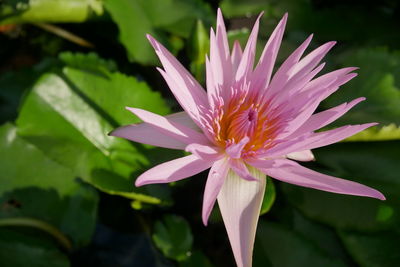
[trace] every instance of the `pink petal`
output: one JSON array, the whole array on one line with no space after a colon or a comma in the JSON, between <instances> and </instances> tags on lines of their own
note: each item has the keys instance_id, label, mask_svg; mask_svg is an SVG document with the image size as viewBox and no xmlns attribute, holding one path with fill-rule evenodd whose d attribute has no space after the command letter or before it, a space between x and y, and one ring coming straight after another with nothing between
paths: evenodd
<instances>
[{"instance_id":1,"label":"pink petal","mask_svg":"<svg viewBox=\"0 0 400 267\"><path fill-rule=\"evenodd\" d=\"M231 159L230 162L231 169L238 175L242 178L249 181L258 181L258 179L253 177L253 176L249 171L245 163L240 159Z\"/></svg>"},{"instance_id":2,"label":"pink petal","mask_svg":"<svg viewBox=\"0 0 400 267\"><path fill-rule=\"evenodd\" d=\"M313 70L330 49L334 46L335 42L329 42L314 50L306 56L301 60L290 67L286 67L285 72L279 73L280 79L272 80L271 85L271 89L267 92L266 97L271 98L282 93L283 88L289 88L291 87L286 87L288 82L294 79L300 79L309 74L309 72ZM281 103L281 101L274 101L275 106ZM277 73L276 76L279 74Z\"/></svg>"},{"instance_id":3,"label":"pink petal","mask_svg":"<svg viewBox=\"0 0 400 267\"><path fill-rule=\"evenodd\" d=\"M223 157L223 155L219 148L215 147L192 143L188 145L185 149L186 151L196 155L198 157L205 160L215 161Z\"/></svg>"},{"instance_id":4,"label":"pink petal","mask_svg":"<svg viewBox=\"0 0 400 267\"><path fill-rule=\"evenodd\" d=\"M239 41L236 40L233 45L231 60L232 60L232 68L233 74L236 74L237 69L241 60L243 54Z\"/></svg>"},{"instance_id":5,"label":"pink petal","mask_svg":"<svg viewBox=\"0 0 400 267\"><path fill-rule=\"evenodd\" d=\"M303 150L305 151L294 152L287 154L287 158L299 161L313 161L316 159L311 151L312 150Z\"/></svg>"},{"instance_id":6,"label":"pink petal","mask_svg":"<svg viewBox=\"0 0 400 267\"><path fill-rule=\"evenodd\" d=\"M318 92L303 92L298 96L297 96L289 103L282 103L279 107L282 113L279 115L281 118L285 118L285 123L281 126L280 133L277 135L276 139L284 139L288 140L292 139L292 133L296 131L300 127L308 120L315 111L320 104L321 94Z\"/></svg>"},{"instance_id":7,"label":"pink petal","mask_svg":"<svg viewBox=\"0 0 400 267\"><path fill-rule=\"evenodd\" d=\"M260 172L252 168L251 174L259 180L258 182L244 180L233 172L229 172L227 177L217 198L220 209L237 265L239 267L245 267L252 266L252 254L259 215L266 184L266 177Z\"/></svg>"},{"instance_id":8,"label":"pink petal","mask_svg":"<svg viewBox=\"0 0 400 267\"><path fill-rule=\"evenodd\" d=\"M322 45L314 50L306 56L291 68L288 75L293 76L300 72L307 73L313 69L315 68L315 67L336 43L335 41L331 41Z\"/></svg>"},{"instance_id":9,"label":"pink petal","mask_svg":"<svg viewBox=\"0 0 400 267\"><path fill-rule=\"evenodd\" d=\"M208 219L220 191L228 173L229 169L228 159L226 157L215 162L212 166L209 173L206 184L203 198L202 219L204 225L207 226L208 222Z\"/></svg>"},{"instance_id":10,"label":"pink petal","mask_svg":"<svg viewBox=\"0 0 400 267\"><path fill-rule=\"evenodd\" d=\"M225 29L224 19L220 8L218 8L217 11L217 27L216 34L218 45L219 43L221 53L223 53L224 58L229 59L230 54L229 53L229 46L227 36L226 27Z\"/></svg>"},{"instance_id":11,"label":"pink petal","mask_svg":"<svg viewBox=\"0 0 400 267\"><path fill-rule=\"evenodd\" d=\"M352 79L358 76L358 74L356 73L350 73L342 77L337 79L332 85L325 89L323 91L320 98L320 102L328 97L332 94L342 85L346 83Z\"/></svg>"},{"instance_id":12,"label":"pink petal","mask_svg":"<svg viewBox=\"0 0 400 267\"><path fill-rule=\"evenodd\" d=\"M166 116L165 117L169 120L187 127L192 129L198 132L201 132L201 130L193 120L186 112L182 111L182 112L173 113Z\"/></svg>"},{"instance_id":13,"label":"pink petal","mask_svg":"<svg viewBox=\"0 0 400 267\"><path fill-rule=\"evenodd\" d=\"M201 159L194 155L190 155L163 163L152 168L148 170L142 174L138 177L135 183L136 186L140 186L149 184L162 183L168 183L180 180L192 176L205 170L211 167L213 163L212 161L206 161Z\"/></svg>"},{"instance_id":14,"label":"pink petal","mask_svg":"<svg viewBox=\"0 0 400 267\"><path fill-rule=\"evenodd\" d=\"M203 134L196 131L192 129L182 125L167 118L148 111L136 108L130 108L126 108L137 116L142 120L150 125L155 129L160 132L166 135L174 138L186 144L195 143L204 144L206 145L210 143L207 138Z\"/></svg>"},{"instance_id":15,"label":"pink petal","mask_svg":"<svg viewBox=\"0 0 400 267\"><path fill-rule=\"evenodd\" d=\"M353 125L349 125L341 127L335 129L322 132L310 134L309 136L302 137L289 141L281 143L270 149L264 154L261 156L266 157L275 157L279 156L286 155L293 152L305 150L312 149L329 145L340 141L346 138L364 130L377 124L378 123L367 123L369 124Z\"/></svg>"},{"instance_id":16,"label":"pink petal","mask_svg":"<svg viewBox=\"0 0 400 267\"><path fill-rule=\"evenodd\" d=\"M216 100L218 99L219 93L219 87L216 83L214 77L214 71L209 60L207 56L206 57L206 62L205 60L206 68L206 81L208 100L211 108L214 109Z\"/></svg>"},{"instance_id":17,"label":"pink petal","mask_svg":"<svg viewBox=\"0 0 400 267\"><path fill-rule=\"evenodd\" d=\"M344 103L340 105L330 109L317 113L313 115L299 128L295 132L292 136L298 136L305 133L314 131L319 129L329 124L342 116L353 107L365 99L363 96L354 100L349 103Z\"/></svg>"},{"instance_id":18,"label":"pink petal","mask_svg":"<svg viewBox=\"0 0 400 267\"><path fill-rule=\"evenodd\" d=\"M323 75L315 79L308 84L303 90L305 91L309 91L316 90L323 91L327 89L328 88L336 88L342 85L348 81L351 76L349 77L349 73L357 69L358 68L352 67L347 67L349 68L344 68L333 71Z\"/></svg>"},{"instance_id":19,"label":"pink petal","mask_svg":"<svg viewBox=\"0 0 400 267\"><path fill-rule=\"evenodd\" d=\"M288 14L286 13L276 27L269 39L263 51L259 61L254 71L253 76L252 83L254 87L262 89L266 88L268 86L273 69L278 52L280 47L284 32L287 20Z\"/></svg>"},{"instance_id":20,"label":"pink petal","mask_svg":"<svg viewBox=\"0 0 400 267\"><path fill-rule=\"evenodd\" d=\"M138 124L127 125L116 129L108 135L113 136L124 138L135 142L147 144L155 146L173 149L179 149L184 150L187 144L176 139L170 136L158 131L155 127L150 124L146 123L140 123ZM168 120L182 125L192 129L196 131L200 131L199 127L195 124L191 118L184 112L179 112L165 116Z\"/></svg>"},{"instance_id":21,"label":"pink petal","mask_svg":"<svg viewBox=\"0 0 400 267\"><path fill-rule=\"evenodd\" d=\"M313 35L310 35L292 54L288 57L277 71L272 79L271 83L267 92L267 97L269 97L277 93L281 87L281 85L284 85L289 79L290 78L289 73L290 70L299 60L308 46L312 39Z\"/></svg>"},{"instance_id":22,"label":"pink petal","mask_svg":"<svg viewBox=\"0 0 400 267\"><path fill-rule=\"evenodd\" d=\"M235 80L238 81L242 80L245 77L253 70L257 39L258 32L259 28L259 21L263 13L261 13L258 17L253 27L252 31L250 35L244 51L240 62L235 76Z\"/></svg>"},{"instance_id":23,"label":"pink petal","mask_svg":"<svg viewBox=\"0 0 400 267\"><path fill-rule=\"evenodd\" d=\"M240 158L241 157L241 153L246 144L250 141L249 137L245 136L244 138L237 143L235 144L233 144L227 147L225 151L231 158L236 159Z\"/></svg>"},{"instance_id":24,"label":"pink petal","mask_svg":"<svg viewBox=\"0 0 400 267\"><path fill-rule=\"evenodd\" d=\"M339 86L357 75L353 73L348 74L348 72L354 70L354 68L347 68L341 70L332 72L322 76L312 81L291 101L290 105L286 104L286 105L281 104L281 112L286 113L284 117L289 118L287 125L284 129L283 133L279 135L279 138L286 138L293 133L305 123L310 118L312 114L317 108L321 101L337 90Z\"/></svg>"},{"instance_id":25,"label":"pink petal","mask_svg":"<svg viewBox=\"0 0 400 267\"><path fill-rule=\"evenodd\" d=\"M367 186L351 181L322 174L306 168L293 161L283 159L274 160L276 165L273 168L259 169L269 176L282 181L285 182L301 186L335 193L353 195L370 197L385 200L385 198L383 194L376 190Z\"/></svg>"},{"instance_id":26,"label":"pink petal","mask_svg":"<svg viewBox=\"0 0 400 267\"><path fill-rule=\"evenodd\" d=\"M305 86L324 68L325 64L326 63L322 63L316 68L312 71L305 75L302 74L304 73L299 73L293 76L286 84L282 89L282 91L273 98L272 103L273 103L272 108L276 106L286 102L291 99L296 98L300 98L302 97L301 90Z\"/></svg>"},{"instance_id":27,"label":"pink petal","mask_svg":"<svg viewBox=\"0 0 400 267\"><path fill-rule=\"evenodd\" d=\"M215 35L213 29L211 29L210 34L210 63L207 70L212 72L212 78L214 85L207 84L207 91L209 100L211 99L210 104L212 100L218 96L220 96L226 99L232 82L232 66L226 31L221 11L222 10L218 9L217 16L217 24L216 33Z\"/></svg>"},{"instance_id":28,"label":"pink petal","mask_svg":"<svg viewBox=\"0 0 400 267\"><path fill-rule=\"evenodd\" d=\"M246 162L247 163L255 168L260 170L263 169L267 169L275 167L276 163L275 164L275 159L269 159L253 158L249 158L251 159L247 159Z\"/></svg>"},{"instance_id":29,"label":"pink petal","mask_svg":"<svg viewBox=\"0 0 400 267\"><path fill-rule=\"evenodd\" d=\"M201 86L192 76L176 59L168 50L149 35L146 36L155 50L165 70L165 72L160 69L159 70L165 79L178 102L179 102L185 111L196 120L196 124L199 120L200 114L198 106L208 107L207 94Z\"/></svg>"},{"instance_id":30,"label":"pink petal","mask_svg":"<svg viewBox=\"0 0 400 267\"><path fill-rule=\"evenodd\" d=\"M154 146L167 148L174 149L183 149L188 145L176 139L158 131L151 125L146 123L142 123L140 124L134 124L120 127L111 132L109 135L124 138L135 142L152 145Z\"/></svg>"}]
</instances>

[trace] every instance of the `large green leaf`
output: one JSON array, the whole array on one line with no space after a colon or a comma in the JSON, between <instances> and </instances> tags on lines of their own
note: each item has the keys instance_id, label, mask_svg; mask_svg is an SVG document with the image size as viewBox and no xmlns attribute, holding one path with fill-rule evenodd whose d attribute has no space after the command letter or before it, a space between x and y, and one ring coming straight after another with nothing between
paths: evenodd
<instances>
[{"instance_id":1,"label":"large green leaf","mask_svg":"<svg viewBox=\"0 0 400 267\"><path fill-rule=\"evenodd\" d=\"M173 33L185 38L189 37L190 31L194 24L196 19L201 19L208 22L208 26L213 20L213 16L209 7L200 0L170 0L164 1L150 0L119 0L121 1L105 0L105 6L107 10L111 15L114 21L118 26L120 34L120 40L126 50L131 61L136 61L143 64L157 64L156 55L146 38L146 34L150 34L174 51L174 41L168 41L165 32Z\"/></svg>"},{"instance_id":2,"label":"large green leaf","mask_svg":"<svg viewBox=\"0 0 400 267\"><path fill-rule=\"evenodd\" d=\"M0 257L2 266L9 267L22 267L26 266L37 267L44 267L48 266L61 267L66 267L70 266L67 256L61 252L48 240L23 233L14 232L10 230L0 229Z\"/></svg>"},{"instance_id":3,"label":"large green leaf","mask_svg":"<svg viewBox=\"0 0 400 267\"><path fill-rule=\"evenodd\" d=\"M390 45L395 47L399 47L400 36L397 35L398 29L396 11L398 5L395 1L387 0L368 2L348 1L344 2L340 1L321 1L319 2L307 0L287 0L283 1L273 1L272 5L274 13L280 13L289 12L288 32L298 34L301 32L308 34L315 33L315 38L322 41L337 40L342 44L383 45Z\"/></svg>"},{"instance_id":4,"label":"large green leaf","mask_svg":"<svg viewBox=\"0 0 400 267\"><path fill-rule=\"evenodd\" d=\"M382 127L378 126L369 128L359 133L344 140L344 141L348 142L357 141L380 141L399 140L400 138L400 127L393 123Z\"/></svg>"},{"instance_id":5,"label":"large green leaf","mask_svg":"<svg viewBox=\"0 0 400 267\"><path fill-rule=\"evenodd\" d=\"M333 258L339 259L346 263L350 261L350 260L345 249L342 245L342 243L335 230L335 229L319 223L315 221L310 220L305 217L293 208L288 208L293 210L292 215L292 219L290 223L290 227L297 233L304 237L306 239L314 243L323 251L328 255Z\"/></svg>"},{"instance_id":6,"label":"large green leaf","mask_svg":"<svg viewBox=\"0 0 400 267\"><path fill-rule=\"evenodd\" d=\"M134 146L125 139L106 136L109 132L118 126L139 121L123 107L127 106L144 108L157 113L164 114L169 110L158 93L152 92L144 82L138 82L135 78L126 76L119 73L110 73L105 68L98 72L90 70L85 66L84 70L66 67L61 75L53 74L47 74L41 77L24 103L17 121L19 134L34 144L47 155L58 162L72 169L75 174L101 190L111 194L116 194L150 203L160 203L161 199L143 194L149 192L148 188L163 188L159 186L147 187L138 189L133 186L134 172L138 173L148 166L155 164L161 157L153 158L151 150L140 145ZM164 154L164 159L174 157L176 153ZM151 190L154 195L157 190Z\"/></svg>"},{"instance_id":7,"label":"large green leaf","mask_svg":"<svg viewBox=\"0 0 400 267\"><path fill-rule=\"evenodd\" d=\"M337 144L315 150L314 153L318 163L327 166L331 171L328 173L326 169L320 172L331 174L335 176L351 179L366 185L371 186L379 190L386 196L387 200L383 201L364 197L351 196L336 194L284 184L283 188L291 203L309 217L332 226L344 229L353 229L365 231L375 231L381 229L385 229L398 227L400 220L400 202L398 197L400 190L400 181L398 178L398 165L400 161L400 144L397 140L390 142L350 143Z\"/></svg>"},{"instance_id":8,"label":"large green leaf","mask_svg":"<svg viewBox=\"0 0 400 267\"><path fill-rule=\"evenodd\" d=\"M0 123L3 123L8 120L10 121L15 119L17 115L17 108L21 97L24 91L32 85L36 78L37 73L27 70L22 70L18 72L7 72L2 74L0 78Z\"/></svg>"},{"instance_id":9,"label":"large green leaf","mask_svg":"<svg viewBox=\"0 0 400 267\"><path fill-rule=\"evenodd\" d=\"M31 22L53 22L57 23L66 22L84 22L94 11L97 15L101 15L103 11L101 0L70 0L66 1L62 0L33 0L17 1L7 0L0 4L0 24L22 23Z\"/></svg>"},{"instance_id":10,"label":"large green leaf","mask_svg":"<svg viewBox=\"0 0 400 267\"><path fill-rule=\"evenodd\" d=\"M271 4L268 3L268 1L260 0L250 0L246 1L238 0L223 0L220 4L221 7L225 16L228 17L242 17L252 15L259 13L263 11L267 11L271 8Z\"/></svg>"},{"instance_id":11,"label":"large green leaf","mask_svg":"<svg viewBox=\"0 0 400 267\"><path fill-rule=\"evenodd\" d=\"M391 128L392 132L385 132L385 139L398 139L400 135L395 131L400 123L400 92L399 87L400 67L400 53L396 52L391 52L385 49L361 49L357 50L351 50L343 54L339 60L342 66L356 66L361 68L357 71L360 75L342 87L338 92L334 94L325 101L325 106L332 106L347 102L357 97L364 96L367 100L355 107L338 121L336 125L341 125L351 123L355 123L376 122L380 123L380 127L394 123L396 125ZM378 139L379 130L371 129L366 133L361 133L357 136L354 136L352 140L360 139L365 140L365 135L369 135L370 139Z\"/></svg>"},{"instance_id":12,"label":"large green leaf","mask_svg":"<svg viewBox=\"0 0 400 267\"><path fill-rule=\"evenodd\" d=\"M205 78L205 62L206 56L209 52L210 43L208 34L209 34L202 21L198 20L196 24L193 28L188 42L187 49L188 55L191 61L190 68L191 71L194 75L196 79L202 84L204 84Z\"/></svg>"},{"instance_id":13,"label":"large green leaf","mask_svg":"<svg viewBox=\"0 0 400 267\"><path fill-rule=\"evenodd\" d=\"M59 54L59 59L64 63L70 67L87 71L92 72L98 72L103 73L104 70L107 75L107 72L113 72L117 71L116 63L112 60L107 60L100 58L96 53L92 52L87 54L81 53L74 53L67 51L68 52L63 52Z\"/></svg>"},{"instance_id":14,"label":"large green leaf","mask_svg":"<svg viewBox=\"0 0 400 267\"><path fill-rule=\"evenodd\" d=\"M264 255L269 262L255 260L254 266L275 266L279 267L292 266L346 266L339 260L331 257L322 250L314 243L295 232L281 225L274 223L267 223L260 219L256 239L255 255Z\"/></svg>"},{"instance_id":15,"label":"large green leaf","mask_svg":"<svg viewBox=\"0 0 400 267\"><path fill-rule=\"evenodd\" d=\"M400 261L400 255L398 251L398 246L400 239L400 234L391 232L383 232L375 234L358 233L356 232L341 231L340 236L347 249L355 261L361 266L370 267L393 266L397 266Z\"/></svg>"},{"instance_id":16,"label":"large green leaf","mask_svg":"<svg viewBox=\"0 0 400 267\"><path fill-rule=\"evenodd\" d=\"M149 34L160 40L160 37L153 28L150 20L137 0L123 0L119 1L107 0L104 2L106 10L110 13L114 21L118 25L119 31L119 38L121 43L125 46L130 60L146 64L154 64L157 62L154 50L150 46L146 39L146 34Z\"/></svg>"},{"instance_id":17,"label":"large green leaf","mask_svg":"<svg viewBox=\"0 0 400 267\"><path fill-rule=\"evenodd\" d=\"M192 233L189 225L184 218L178 216L172 215L165 216L163 221L158 221L155 223L154 230L152 237L155 244L163 253L166 257L180 261L187 259L190 254L189 253L192 247L193 239Z\"/></svg>"},{"instance_id":18,"label":"large green leaf","mask_svg":"<svg viewBox=\"0 0 400 267\"><path fill-rule=\"evenodd\" d=\"M180 267L211 267L213 266L210 262L208 258L200 251L193 251L195 252L191 253L189 257L184 261L180 262Z\"/></svg>"},{"instance_id":19,"label":"large green leaf","mask_svg":"<svg viewBox=\"0 0 400 267\"><path fill-rule=\"evenodd\" d=\"M17 113L20 102L25 92L30 90L32 86L35 82L37 78L50 69L54 68L57 64L57 60L46 58L37 64L31 67L23 68L16 70L3 72L0 77L0 124L2 124L6 121L14 121L17 116ZM12 48L1 51L2 55L0 56L5 56L11 52Z\"/></svg>"},{"instance_id":20,"label":"large green leaf","mask_svg":"<svg viewBox=\"0 0 400 267\"><path fill-rule=\"evenodd\" d=\"M267 181L267 184L263 199L262 206L261 205L260 215L262 215L266 213L270 210L273 205L275 201L276 196L276 192L274 184L272 179L268 177L266 177Z\"/></svg>"},{"instance_id":21,"label":"large green leaf","mask_svg":"<svg viewBox=\"0 0 400 267\"><path fill-rule=\"evenodd\" d=\"M162 1L156 0L137 0L146 12L154 28L166 30L166 31L186 38L189 37L190 32L196 20L197 19L201 19L208 27L214 23L214 11L202 0L166 0Z\"/></svg>"},{"instance_id":22,"label":"large green leaf","mask_svg":"<svg viewBox=\"0 0 400 267\"><path fill-rule=\"evenodd\" d=\"M57 228L73 240L75 245L80 245L88 243L94 230L98 200L97 193L92 189L75 180L73 174L70 170L47 158L41 151L17 136L15 126L5 125L0 128L0 146L2 152L0 156L0 167L2 171L0 175L0 201L2 208L0 214L0 218L13 218L28 217L41 220Z\"/></svg>"}]
</instances>

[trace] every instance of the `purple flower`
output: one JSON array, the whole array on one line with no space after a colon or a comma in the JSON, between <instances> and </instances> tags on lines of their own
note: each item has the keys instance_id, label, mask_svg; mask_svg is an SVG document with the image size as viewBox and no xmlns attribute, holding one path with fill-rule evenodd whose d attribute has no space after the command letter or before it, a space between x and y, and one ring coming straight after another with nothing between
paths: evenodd
<instances>
[{"instance_id":1,"label":"purple flower","mask_svg":"<svg viewBox=\"0 0 400 267\"><path fill-rule=\"evenodd\" d=\"M314 159L311 149L335 143L376 124L349 125L322 132L314 132L336 120L365 98L359 98L322 112L314 113L321 101L333 93L342 85L356 76L353 72L357 68L343 68L314 78L325 67L320 61L336 42L328 42L302 57L312 38L308 38L290 55L272 77L274 65L284 32L287 16L283 17L269 39L258 62L254 68L255 52L260 15L254 26L244 51L236 41L231 53L228 44L226 30L220 9L218 10L216 34L211 28L210 46L210 58L206 60L207 92L178 61L163 46L150 36L148 38L165 69L158 69L184 111L163 117L145 110L134 108L126 108L140 118L144 123L125 126L115 130L111 135L150 145L185 150L193 154L158 165L139 176L136 181L136 186L157 183L167 183L187 178L211 167L206 184L203 202L202 218L205 225L217 199L238 266L251 266L254 240L261 205L266 185L266 175L281 181L301 186L337 193L371 197L385 200L384 196L377 190L354 182L322 174L306 168L294 161L309 161Z\"/></svg>"}]
</instances>

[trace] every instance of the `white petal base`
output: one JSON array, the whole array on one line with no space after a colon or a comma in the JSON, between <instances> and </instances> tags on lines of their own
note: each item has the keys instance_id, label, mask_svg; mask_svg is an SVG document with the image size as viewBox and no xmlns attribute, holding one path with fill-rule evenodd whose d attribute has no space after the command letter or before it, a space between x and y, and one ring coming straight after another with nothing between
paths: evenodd
<instances>
[{"instance_id":1,"label":"white petal base","mask_svg":"<svg viewBox=\"0 0 400 267\"><path fill-rule=\"evenodd\" d=\"M250 173L259 181L249 181L239 177L237 174L230 170L227 176L217 199L232 248L236 262L238 267L251 267L252 263L252 255L257 225L266 184L266 175L254 168L250 167Z\"/></svg>"}]
</instances>

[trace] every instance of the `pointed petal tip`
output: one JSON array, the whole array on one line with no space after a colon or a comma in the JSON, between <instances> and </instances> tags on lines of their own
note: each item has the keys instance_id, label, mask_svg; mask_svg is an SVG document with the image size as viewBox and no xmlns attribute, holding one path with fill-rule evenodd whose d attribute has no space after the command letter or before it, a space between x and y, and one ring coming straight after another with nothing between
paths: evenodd
<instances>
[{"instance_id":1,"label":"pointed petal tip","mask_svg":"<svg viewBox=\"0 0 400 267\"><path fill-rule=\"evenodd\" d=\"M373 122L371 123L366 123L365 125L367 128L372 127L380 124L377 122Z\"/></svg>"},{"instance_id":2,"label":"pointed petal tip","mask_svg":"<svg viewBox=\"0 0 400 267\"><path fill-rule=\"evenodd\" d=\"M125 109L132 112L132 111L136 109L131 107L126 106Z\"/></svg>"},{"instance_id":3,"label":"pointed petal tip","mask_svg":"<svg viewBox=\"0 0 400 267\"><path fill-rule=\"evenodd\" d=\"M347 77L350 77L352 79L358 76L358 73L352 73L348 74L349 76Z\"/></svg>"},{"instance_id":4,"label":"pointed petal tip","mask_svg":"<svg viewBox=\"0 0 400 267\"><path fill-rule=\"evenodd\" d=\"M140 118L141 119L138 114L139 112L139 115L141 110L137 108L129 107L125 107L125 109L132 113L136 116Z\"/></svg>"},{"instance_id":5,"label":"pointed petal tip","mask_svg":"<svg viewBox=\"0 0 400 267\"><path fill-rule=\"evenodd\" d=\"M308 46L311 42L314 36L314 33L311 33L306 39L303 43L307 48Z\"/></svg>"},{"instance_id":6,"label":"pointed petal tip","mask_svg":"<svg viewBox=\"0 0 400 267\"><path fill-rule=\"evenodd\" d=\"M150 34L146 34L146 37L153 47L155 48L156 43L157 43L155 39Z\"/></svg>"},{"instance_id":7,"label":"pointed petal tip","mask_svg":"<svg viewBox=\"0 0 400 267\"><path fill-rule=\"evenodd\" d=\"M257 25L258 26L260 20L264 14L266 12L262 11L261 11L256 20L254 24L253 28Z\"/></svg>"},{"instance_id":8,"label":"pointed petal tip","mask_svg":"<svg viewBox=\"0 0 400 267\"><path fill-rule=\"evenodd\" d=\"M161 45L154 37L149 34L146 34L146 36L151 45L154 49L156 52L160 51L160 47Z\"/></svg>"},{"instance_id":9,"label":"pointed petal tip","mask_svg":"<svg viewBox=\"0 0 400 267\"><path fill-rule=\"evenodd\" d=\"M202 210L202 222L205 227L209 226L208 225L208 219L211 213L211 211L208 212L208 214L204 208Z\"/></svg>"},{"instance_id":10,"label":"pointed petal tip","mask_svg":"<svg viewBox=\"0 0 400 267\"><path fill-rule=\"evenodd\" d=\"M208 225L208 221L203 218L202 219L203 224L206 228Z\"/></svg>"},{"instance_id":11,"label":"pointed petal tip","mask_svg":"<svg viewBox=\"0 0 400 267\"><path fill-rule=\"evenodd\" d=\"M364 192L366 193L359 195L361 196L373 198L383 201L387 200L386 199L386 197L379 191L373 188L369 187L366 188L368 188L368 192Z\"/></svg>"},{"instance_id":12,"label":"pointed petal tip","mask_svg":"<svg viewBox=\"0 0 400 267\"><path fill-rule=\"evenodd\" d=\"M233 44L233 47L236 47L241 49L241 46L239 40L235 40Z\"/></svg>"},{"instance_id":13,"label":"pointed petal tip","mask_svg":"<svg viewBox=\"0 0 400 267\"><path fill-rule=\"evenodd\" d=\"M156 70L159 71L162 76L166 75L166 74L165 70L161 69L163 68L157 67L156 66Z\"/></svg>"},{"instance_id":14,"label":"pointed petal tip","mask_svg":"<svg viewBox=\"0 0 400 267\"><path fill-rule=\"evenodd\" d=\"M288 17L288 12L285 12L281 20L282 22L283 20L286 24Z\"/></svg>"},{"instance_id":15,"label":"pointed petal tip","mask_svg":"<svg viewBox=\"0 0 400 267\"><path fill-rule=\"evenodd\" d=\"M386 199L386 198L382 193L378 191L378 193L379 193L377 198L380 200L385 201Z\"/></svg>"},{"instance_id":16,"label":"pointed petal tip","mask_svg":"<svg viewBox=\"0 0 400 267\"><path fill-rule=\"evenodd\" d=\"M217 20L219 18L223 18L223 16L222 11L220 7L218 7L217 12Z\"/></svg>"},{"instance_id":17,"label":"pointed petal tip","mask_svg":"<svg viewBox=\"0 0 400 267\"><path fill-rule=\"evenodd\" d=\"M146 184L142 179L139 178L141 177L138 177L134 184L136 187L140 187Z\"/></svg>"},{"instance_id":18,"label":"pointed petal tip","mask_svg":"<svg viewBox=\"0 0 400 267\"><path fill-rule=\"evenodd\" d=\"M361 102L366 100L366 97L360 97L356 99L353 101L357 101L357 103Z\"/></svg>"},{"instance_id":19,"label":"pointed petal tip","mask_svg":"<svg viewBox=\"0 0 400 267\"><path fill-rule=\"evenodd\" d=\"M332 49L337 43L337 41L331 41L327 42L320 47L326 49L326 52Z\"/></svg>"}]
</instances>

